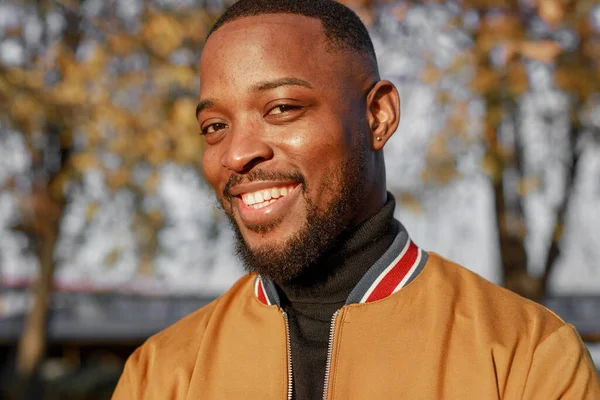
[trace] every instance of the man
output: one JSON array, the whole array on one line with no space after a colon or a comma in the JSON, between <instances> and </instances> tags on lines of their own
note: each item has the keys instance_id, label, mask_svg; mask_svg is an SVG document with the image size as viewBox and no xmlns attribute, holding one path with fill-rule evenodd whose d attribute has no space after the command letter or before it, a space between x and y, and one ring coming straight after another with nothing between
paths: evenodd
<instances>
[{"instance_id":1,"label":"man","mask_svg":"<svg viewBox=\"0 0 600 400\"><path fill-rule=\"evenodd\" d=\"M238 252L250 272L221 297L150 339L130 357L113 399L398 399L517 399L600 399L600 387L591 359L575 330L547 309L496 286L436 254L423 251L410 240L405 229L393 218L394 198L386 192L383 148L400 123L400 100L395 86L379 77L375 53L365 27L351 10L331 0L240 0L223 15L209 34L201 59L201 88L197 116L206 144L202 167L238 237Z\"/></svg>"}]
</instances>

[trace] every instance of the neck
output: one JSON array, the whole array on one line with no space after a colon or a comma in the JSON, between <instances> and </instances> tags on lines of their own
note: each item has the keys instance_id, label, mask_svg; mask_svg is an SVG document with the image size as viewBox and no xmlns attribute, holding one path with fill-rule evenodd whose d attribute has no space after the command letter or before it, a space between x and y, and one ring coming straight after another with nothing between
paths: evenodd
<instances>
[{"instance_id":1,"label":"neck","mask_svg":"<svg viewBox=\"0 0 600 400\"><path fill-rule=\"evenodd\" d=\"M282 297L293 304L300 303L343 304L351 291L366 272L385 252L390 246L399 230L399 224L393 217L395 202L391 194L384 205L373 215L353 228L342 233L329 252L312 265L308 267L304 273L290 281L277 284Z\"/></svg>"}]
</instances>

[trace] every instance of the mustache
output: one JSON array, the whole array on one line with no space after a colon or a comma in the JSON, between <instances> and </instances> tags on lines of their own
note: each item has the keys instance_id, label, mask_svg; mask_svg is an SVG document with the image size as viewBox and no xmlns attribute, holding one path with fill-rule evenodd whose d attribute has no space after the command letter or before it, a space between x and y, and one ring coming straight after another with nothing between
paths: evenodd
<instances>
[{"instance_id":1,"label":"mustache","mask_svg":"<svg viewBox=\"0 0 600 400\"><path fill-rule=\"evenodd\" d=\"M232 174L229 178L223 190L223 197L230 201L235 197L231 195L231 188L236 185L258 181L294 181L299 183L304 192L306 188L306 182L304 176L298 171L291 171L287 172L281 171L255 170L243 175L237 174Z\"/></svg>"}]
</instances>

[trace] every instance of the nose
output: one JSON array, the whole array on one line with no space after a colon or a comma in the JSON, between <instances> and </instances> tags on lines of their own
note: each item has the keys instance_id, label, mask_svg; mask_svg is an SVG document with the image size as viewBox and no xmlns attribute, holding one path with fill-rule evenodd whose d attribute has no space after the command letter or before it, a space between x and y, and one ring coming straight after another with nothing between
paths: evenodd
<instances>
[{"instance_id":1,"label":"nose","mask_svg":"<svg viewBox=\"0 0 600 400\"><path fill-rule=\"evenodd\" d=\"M258 164L265 161L272 159L274 154L271 145L264 141L259 131L259 128L243 130L230 131L230 141L227 151L222 155L221 164L226 168L237 173L243 173L248 171Z\"/></svg>"}]
</instances>

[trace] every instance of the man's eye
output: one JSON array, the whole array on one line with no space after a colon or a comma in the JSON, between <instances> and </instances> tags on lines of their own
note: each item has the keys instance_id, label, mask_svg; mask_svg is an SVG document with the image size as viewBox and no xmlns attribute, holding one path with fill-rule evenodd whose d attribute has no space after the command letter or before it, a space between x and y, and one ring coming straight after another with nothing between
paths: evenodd
<instances>
[{"instance_id":1,"label":"man's eye","mask_svg":"<svg viewBox=\"0 0 600 400\"><path fill-rule=\"evenodd\" d=\"M214 133L227 127L226 124L222 123L214 123L202 128L202 130L201 131L203 135Z\"/></svg>"},{"instance_id":2,"label":"man's eye","mask_svg":"<svg viewBox=\"0 0 600 400\"><path fill-rule=\"evenodd\" d=\"M298 109L301 107L292 105L287 105L283 104L285 105L279 105L271 109L268 114L275 115L283 114L283 113Z\"/></svg>"}]
</instances>

